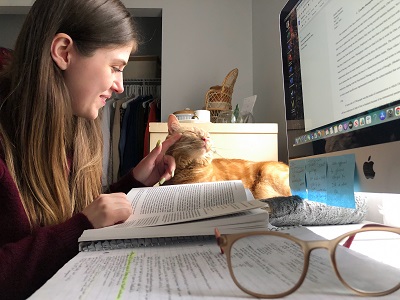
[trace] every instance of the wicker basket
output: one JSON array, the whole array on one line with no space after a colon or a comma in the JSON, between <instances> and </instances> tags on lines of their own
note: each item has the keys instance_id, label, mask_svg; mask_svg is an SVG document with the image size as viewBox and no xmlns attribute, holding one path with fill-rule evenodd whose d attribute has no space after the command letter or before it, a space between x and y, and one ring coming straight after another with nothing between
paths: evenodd
<instances>
[{"instance_id":1,"label":"wicker basket","mask_svg":"<svg viewBox=\"0 0 400 300\"><path fill-rule=\"evenodd\" d=\"M239 69L235 68L227 74L221 86L215 86L211 87L206 94L205 99L205 108L210 111L211 121L215 123L219 113L222 111L231 110L233 105L231 105L232 99L233 90L238 74L238 70Z\"/></svg>"}]
</instances>

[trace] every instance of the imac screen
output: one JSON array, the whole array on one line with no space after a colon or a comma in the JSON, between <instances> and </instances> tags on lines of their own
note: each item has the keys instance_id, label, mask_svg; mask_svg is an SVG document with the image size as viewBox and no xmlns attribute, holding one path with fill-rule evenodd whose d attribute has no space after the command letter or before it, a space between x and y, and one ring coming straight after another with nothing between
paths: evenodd
<instances>
[{"instance_id":1,"label":"imac screen","mask_svg":"<svg viewBox=\"0 0 400 300\"><path fill-rule=\"evenodd\" d=\"M400 193L400 165L398 161L400 154L400 0L290 0L282 10L280 16L280 27L289 160L313 156L337 155L354 153L356 161L356 191Z\"/></svg>"}]
</instances>

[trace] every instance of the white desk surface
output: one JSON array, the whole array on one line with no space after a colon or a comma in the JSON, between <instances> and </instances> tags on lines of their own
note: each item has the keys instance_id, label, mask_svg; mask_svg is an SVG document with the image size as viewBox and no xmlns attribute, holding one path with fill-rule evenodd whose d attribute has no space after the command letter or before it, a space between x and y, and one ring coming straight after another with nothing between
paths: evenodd
<instances>
[{"instance_id":1,"label":"white desk surface","mask_svg":"<svg viewBox=\"0 0 400 300\"><path fill-rule=\"evenodd\" d=\"M301 286L298 291L284 298L287 299L306 299L308 300L313 299L317 300L363 299L387 300L388 299L400 299L400 290L397 291L389 295L380 297L360 297L348 290L346 295L346 289L343 285L343 294L332 294L322 290L314 291L318 294L302 294L309 288L305 286ZM305 227L325 239L333 239L350 231L358 229L367 224L373 224L367 221L359 224L338 225L322 226L307 226ZM395 247L392 241L379 240L379 243L374 242L373 245L378 247L380 250L384 249L384 257L379 257L379 260L387 264L400 268L400 262L399 255L400 251L398 242L396 242ZM366 242L360 249L362 253L368 255L372 253L375 258L379 251L375 251L370 242ZM321 249L317 249L313 251L324 251L327 255L329 250ZM364 252L364 246L367 251ZM307 295L307 299L303 297ZM333 266L332 268L332 275L333 273Z\"/></svg>"}]
</instances>

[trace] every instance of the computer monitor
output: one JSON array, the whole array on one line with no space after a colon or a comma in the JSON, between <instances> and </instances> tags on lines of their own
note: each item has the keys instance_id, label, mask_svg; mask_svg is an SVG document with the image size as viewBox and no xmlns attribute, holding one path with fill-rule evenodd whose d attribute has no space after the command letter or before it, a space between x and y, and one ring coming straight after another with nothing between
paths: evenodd
<instances>
[{"instance_id":1,"label":"computer monitor","mask_svg":"<svg viewBox=\"0 0 400 300\"><path fill-rule=\"evenodd\" d=\"M282 10L280 16L280 27L288 144L289 161L309 157L355 154L356 163L355 192L400 193L400 41L400 0L290 0Z\"/></svg>"}]
</instances>

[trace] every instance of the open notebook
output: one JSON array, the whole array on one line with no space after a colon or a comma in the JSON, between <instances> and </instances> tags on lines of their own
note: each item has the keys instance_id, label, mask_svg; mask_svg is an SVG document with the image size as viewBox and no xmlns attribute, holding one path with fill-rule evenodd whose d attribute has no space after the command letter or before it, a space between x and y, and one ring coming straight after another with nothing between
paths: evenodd
<instances>
[{"instance_id":1,"label":"open notebook","mask_svg":"<svg viewBox=\"0 0 400 300\"><path fill-rule=\"evenodd\" d=\"M170 299L251 299L251 297L241 291L234 283L229 274L225 255L221 254L215 240L210 239L188 243L169 245L162 245L132 249L120 249L108 251L81 252L64 266L60 271L30 298L34 299L147 299L151 300ZM347 290L339 281L334 273L326 250L322 249L313 252L309 270L305 281L298 291L284 298L287 299L316 300L327 299L356 299L360 298ZM305 240L311 240L322 238L305 227L294 227L284 231ZM392 269L384 265L380 265L378 270L381 280L400 275L398 269L394 275ZM348 264L357 264L361 271L366 262L365 259L356 260L353 256L348 256ZM399 299L400 295L399 291L393 294L378 299Z\"/></svg>"}]
</instances>

